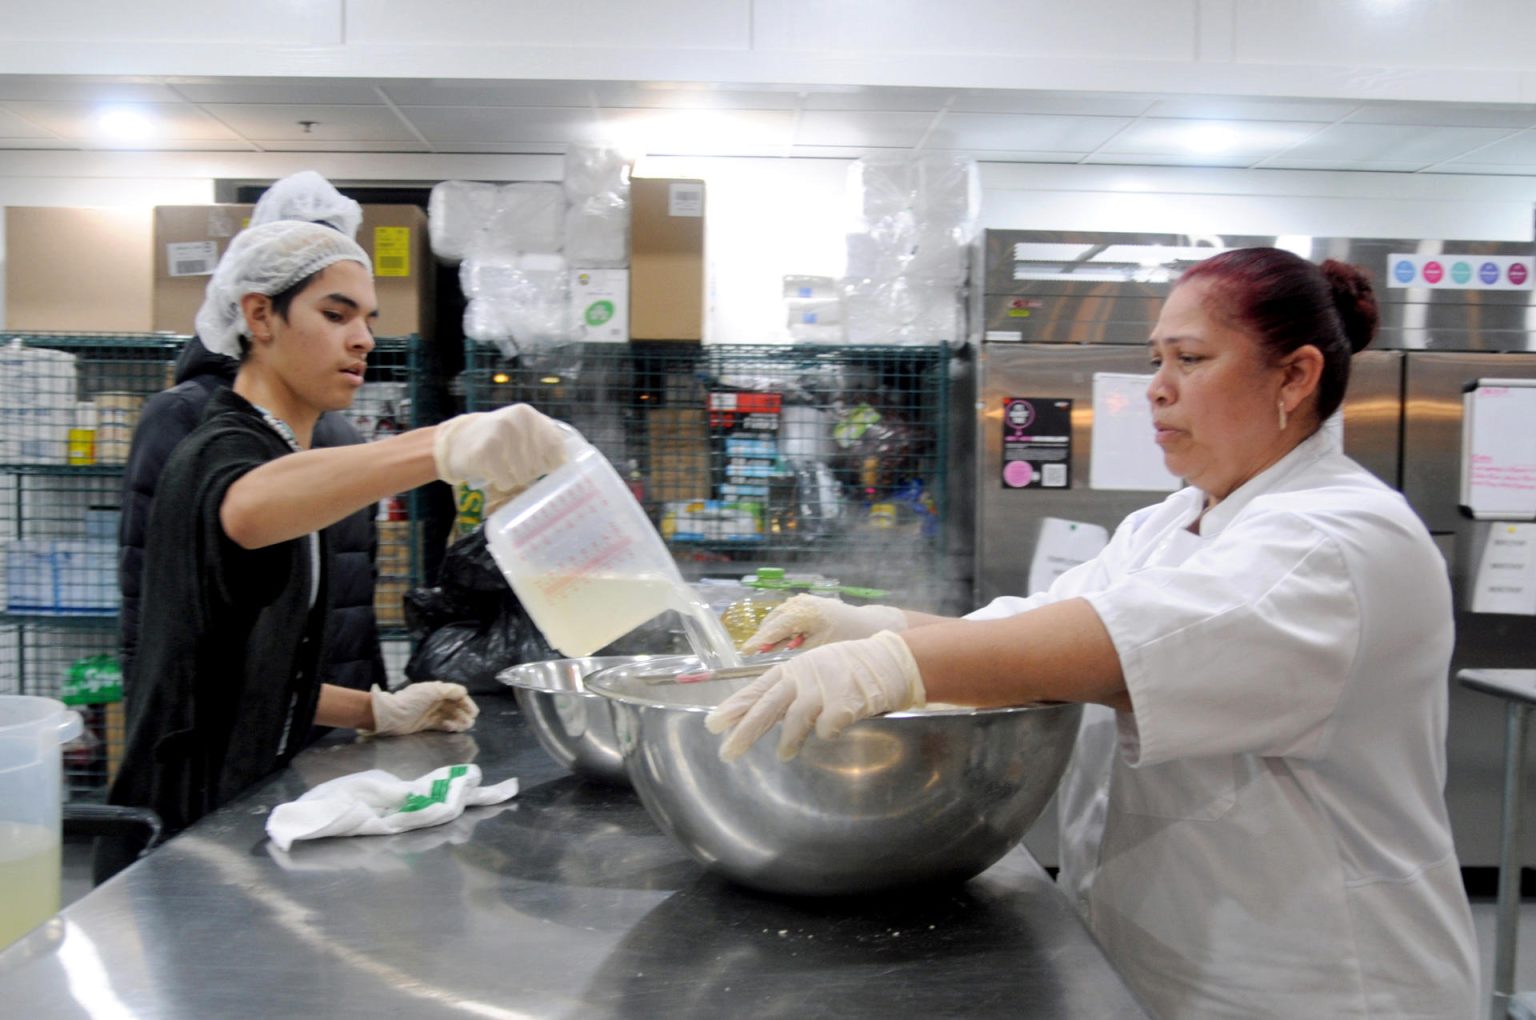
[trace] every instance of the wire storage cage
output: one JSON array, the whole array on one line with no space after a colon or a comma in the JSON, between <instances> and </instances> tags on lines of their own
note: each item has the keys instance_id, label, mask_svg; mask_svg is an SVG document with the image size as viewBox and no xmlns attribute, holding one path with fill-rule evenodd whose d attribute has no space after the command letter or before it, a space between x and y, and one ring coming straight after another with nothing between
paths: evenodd
<instances>
[{"instance_id":1,"label":"wire storage cage","mask_svg":"<svg viewBox=\"0 0 1536 1020\"><path fill-rule=\"evenodd\" d=\"M0 621L0 693L56 697L79 710L85 722L85 735L64 749L65 782L70 798L99 800L115 772L123 747L122 689L119 664L117 546L123 472L134 427L144 400L171 384L175 360L186 338L162 334L4 334L0 343L0 480L5 486L0 507L0 538L4 552L4 601Z\"/></svg>"},{"instance_id":2,"label":"wire storage cage","mask_svg":"<svg viewBox=\"0 0 1536 1020\"><path fill-rule=\"evenodd\" d=\"M364 441L375 441L408 430L415 425L414 409L420 338L413 336L378 338L368 358L366 380L344 412ZM386 640L405 640L402 598L419 578L420 551L419 516L412 493L401 493L380 502L377 515L375 614L381 637Z\"/></svg>"},{"instance_id":3,"label":"wire storage cage","mask_svg":"<svg viewBox=\"0 0 1536 1020\"><path fill-rule=\"evenodd\" d=\"M508 359L495 345L469 341L462 381L466 410L483 410L522 400L578 428L624 476L690 578L739 576L767 564L835 579L846 585L881 588L912 606L929 601L942 545L947 443L949 350L939 346L627 343L574 343Z\"/></svg>"}]
</instances>

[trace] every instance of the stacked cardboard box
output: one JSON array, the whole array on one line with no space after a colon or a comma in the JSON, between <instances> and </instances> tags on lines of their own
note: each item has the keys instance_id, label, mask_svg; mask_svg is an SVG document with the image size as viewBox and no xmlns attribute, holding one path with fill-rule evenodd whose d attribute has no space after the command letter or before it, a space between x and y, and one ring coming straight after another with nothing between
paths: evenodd
<instances>
[{"instance_id":1,"label":"stacked cardboard box","mask_svg":"<svg viewBox=\"0 0 1536 1020\"><path fill-rule=\"evenodd\" d=\"M154 211L153 257L154 261L153 329L190 334L210 276L234 235L248 225L253 206L238 204L185 206L158 206ZM364 219L356 239L373 261L375 287L381 311L373 331L379 336L431 335L435 308L435 264L431 258L425 213L414 205L363 205Z\"/></svg>"},{"instance_id":2,"label":"stacked cardboard box","mask_svg":"<svg viewBox=\"0 0 1536 1020\"><path fill-rule=\"evenodd\" d=\"M5 244L10 256L5 259L5 327L15 331L44 330L126 332L145 332L151 328L151 217L147 209L40 207L6 207L5 212Z\"/></svg>"},{"instance_id":3,"label":"stacked cardboard box","mask_svg":"<svg viewBox=\"0 0 1536 1020\"><path fill-rule=\"evenodd\" d=\"M704 318L704 218L705 188L703 180L634 178L630 185L631 229L629 333L631 340L702 341Z\"/></svg>"}]
</instances>

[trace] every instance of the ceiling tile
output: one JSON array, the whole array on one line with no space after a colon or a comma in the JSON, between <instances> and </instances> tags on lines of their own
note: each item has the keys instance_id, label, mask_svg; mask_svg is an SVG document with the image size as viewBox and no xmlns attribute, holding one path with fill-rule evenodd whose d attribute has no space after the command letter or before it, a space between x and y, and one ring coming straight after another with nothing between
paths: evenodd
<instances>
[{"instance_id":1,"label":"ceiling tile","mask_svg":"<svg viewBox=\"0 0 1536 1020\"><path fill-rule=\"evenodd\" d=\"M81 102L7 102L7 108L67 140L94 142L102 136L97 122L104 111L119 104L100 104ZM146 117L155 127L157 141L187 141L238 140L236 134L213 118L188 104L140 104L129 104L130 108Z\"/></svg>"},{"instance_id":2,"label":"ceiling tile","mask_svg":"<svg viewBox=\"0 0 1536 1020\"><path fill-rule=\"evenodd\" d=\"M853 111L901 111L934 112L944 107L955 95L954 90L935 88L887 87L850 87L846 88L808 88L803 98L803 107L808 110Z\"/></svg>"},{"instance_id":3,"label":"ceiling tile","mask_svg":"<svg viewBox=\"0 0 1536 1020\"><path fill-rule=\"evenodd\" d=\"M970 158L980 162L1009 163L1077 163L1088 155L1087 151L1079 152L990 149L961 149L952 151L954 156L965 158Z\"/></svg>"},{"instance_id":4,"label":"ceiling tile","mask_svg":"<svg viewBox=\"0 0 1536 1020\"><path fill-rule=\"evenodd\" d=\"M1412 173L1423 170L1431 164L1424 161L1359 160L1352 162L1346 162L1336 159L1305 159L1287 155L1263 162L1263 169L1321 170L1328 171L1342 170L1360 172L1374 171L1379 172Z\"/></svg>"},{"instance_id":5,"label":"ceiling tile","mask_svg":"<svg viewBox=\"0 0 1536 1020\"><path fill-rule=\"evenodd\" d=\"M304 140L415 140L415 136L393 110L382 106L342 106L209 104L205 110L247 138ZM309 130L302 125L304 121L313 122Z\"/></svg>"},{"instance_id":6,"label":"ceiling tile","mask_svg":"<svg viewBox=\"0 0 1536 1020\"><path fill-rule=\"evenodd\" d=\"M1136 117L1144 114L1153 103L1153 96L1111 93L1083 94L1044 91L971 89L956 92L954 101L949 108L951 112L1040 114L1047 115Z\"/></svg>"},{"instance_id":7,"label":"ceiling tile","mask_svg":"<svg viewBox=\"0 0 1536 1020\"><path fill-rule=\"evenodd\" d=\"M1329 161L1350 164L1370 162L1401 164L1426 164L1453 158L1470 150L1496 142L1508 135L1509 131L1493 128L1429 127L1416 125L1380 125L1349 123L1328 127L1301 142L1284 154L1287 159Z\"/></svg>"},{"instance_id":8,"label":"ceiling tile","mask_svg":"<svg viewBox=\"0 0 1536 1020\"><path fill-rule=\"evenodd\" d=\"M1256 161L1231 151L1218 154L1202 154L1167 152L1163 153L1120 153L1100 151L1087 155L1081 162L1085 164L1131 166L1169 166L1223 168L1244 168L1252 166Z\"/></svg>"},{"instance_id":9,"label":"ceiling tile","mask_svg":"<svg viewBox=\"0 0 1536 1020\"><path fill-rule=\"evenodd\" d=\"M922 141L934 119L935 114L915 112L861 111L808 111L800 115L794 142L798 145L874 146L899 148L916 146Z\"/></svg>"},{"instance_id":10,"label":"ceiling tile","mask_svg":"<svg viewBox=\"0 0 1536 1020\"><path fill-rule=\"evenodd\" d=\"M736 110L604 110L598 111L603 121L602 136L609 143L638 148L653 156L668 153L698 155L715 151L729 155L779 155L791 144L795 115L788 111Z\"/></svg>"},{"instance_id":11,"label":"ceiling tile","mask_svg":"<svg viewBox=\"0 0 1536 1020\"><path fill-rule=\"evenodd\" d=\"M793 110L801 103L800 89L788 87L782 90L745 86L735 87L690 83L596 83L591 90L599 106L611 108L758 110Z\"/></svg>"},{"instance_id":12,"label":"ceiling tile","mask_svg":"<svg viewBox=\"0 0 1536 1020\"><path fill-rule=\"evenodd\" d=\"M589 82L501 81L469 80L464 81L406 80L380 82L384 91L393 102L403 106L466 107L569 107L588 108L594 103L594 86Z\"/></svg>"},{"instance_id":13,"label":"ceiling tile","mask_svg":"<svg viewBox=\"0 0 1536 1020\"><path fill-rule=\"evenodd\" d=\"M252 139L253 143L268 151L399 152L418 153L434 151L429 147L413 139L381 140L357 139L335 140L303 139Z\"/></svg>"},{"instance_id":14,"label":"ceiling tile","mask_svg":"<svg viewBox=\"0 0 1536 1020\"><path fill-rule=\"evenodd\" d=\"M923 145L927 148L963 148L1024 150L1088 153L1103 144L1131 123L1130 119L1110 117L1084 117L957 113L945 115Z\"/></svg>"},{"instance_id":15,"label":"ceiling tile","mask_svg":"<svg viewBox=\"0 0 1536 1020\"><path fill-rule=\"evenodd\" d=\"M1360 106L1356 102L1300 99L1265 99L1242 97L1205 96L1176 96L1156 99L1147 112L1148 116L1162 118L1183 118L1207 120L1316 122L1329 123L1345 118Z\"/></svg>"},{"instance_id":16,"label":"ceiling tile","mask_svg":"<svg viewBox=\"0 0 1536 1020\"><path fill-rule=\"evenodd\" d=\"M1346 119L1356 123L1499 128L1522 128L1536 126L1536 105L1489 105L1422 102L1374 102L1365 104Z\"/></svg>"},{"instance_id":17,"label":"ceiling tile","mask_svg":"<svg viewBox=\"0 0 1536 1020\"><path fill-rule=\"evenodd\" d=\"M224 78L171 78L167 83L179 96L196 103L367 105L383 103L373 83L359 80L287 78L275 79Z\"/></svg>"},{"instance_id":18,"label":"ceiling tile","mask_svg":"<svg viewBox=\"0 0 1536 1020\"><path fill-rule=\"evenodd\" d=\"M177 102L181 98L163 84L135 79L9 75L0 75L0 100L47 102L110 102L143 103Z\"/></svg>"},{"instance_id":19,"label":"ceiling tile","mask_svg":"<svg viewBox=\"0 0 1536 1020\"><path fill-rule=\"evenodd\" d=\"M1096 154L1116 163L1125 163L1134 158L1144 158L1156 165L1243 166L1286 151L1319 130L1325 125L1302 122L1261 121L1245 122L1217 122L1195 119L1146 118L1132 124L1105 144Z\"/></svg>"},{"instance_id":20,"label":"ceiling tile","mask_svg":"<svg viewBox=\"0 0 1536 1020\"><path fill-rule=\"evenodd\" d=\"M566 109L497 107L485 108L461 107L412 107L402 107L402 111L436 148L463 142L535 142L565 144L599 142L601 137L597 119L588 110L576 116Z\"/></svg>"},{"instance_id":21,"label":"ceiling tile","mask_svg":"<svg viewBox=\"0 0 1536 1020\"><path fill-rule=\"evenodd\" d=\"M1454 157L1447 162L1446 166L1459 166L1465 164L1496 165L1506 166L1517 165L1529 168L1536 166L1536 131L1525 131L1477 149L1468 151L1462 156Z\"/></svg>"},{"instance_id":22,"label":"ceiling tile","mask_svg":"<svg viewBox=\"0 0 1536 1020\"><path fill-rule=\"evenodd\" d=\"M0 107L0 138L50 140L56 137L42 127Z\"/></svg>"}]
</instances>

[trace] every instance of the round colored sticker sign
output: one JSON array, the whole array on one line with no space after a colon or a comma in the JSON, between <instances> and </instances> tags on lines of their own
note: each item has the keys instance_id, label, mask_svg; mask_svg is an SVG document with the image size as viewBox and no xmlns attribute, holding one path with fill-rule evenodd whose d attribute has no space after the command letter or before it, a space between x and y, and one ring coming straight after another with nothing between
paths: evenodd
<instances>
[{"instance_id":1,"label":"round colored sticker sign","mask_svg":"<svg viewBox=\"0 0 1536 1020\"><path fill-rule=\"evenodd\" d=\"M1520 262L1512 262L1508 267L1507 272L1508 278L1511 283L1517 285L1523 285L1526 281L1529 275L1528 270L1525 264Z\"/></svg>"},{"instance_id":2,"label":"round colored sticker sign","mask_svg":"<svg viewBox=\"0 0 1536 1020\"><path fill-rule=\"evenodd\" d=\"M1003 478L1006 484L1014 488L1027 487L1034 477L1034 469L1028 461L1013 461L1006 464L1003 471Z\"/></svg>"},{"instance_id":3,"label":"round colored sticker sign","mask_svg":"<svg viewBox=\"0 0 1536 1020\"><path fill-rule=\"evenodd\" d=\"M1432 260L1425 263L1423 267L1423 274L1426 281L1431 284L1437 284L1444 278L1444 267L1437 261Z\"/></svg>"}]
</instances>

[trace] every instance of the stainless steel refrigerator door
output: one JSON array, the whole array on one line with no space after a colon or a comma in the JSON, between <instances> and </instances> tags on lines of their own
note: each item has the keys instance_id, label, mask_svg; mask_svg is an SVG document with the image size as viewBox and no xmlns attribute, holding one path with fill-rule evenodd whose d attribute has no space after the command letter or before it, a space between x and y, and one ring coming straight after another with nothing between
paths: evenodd
<instances>
[{"instance_id":1,"label":"stainless steel refrigerator door","mask_svg":"<svg viewBox=\"0 0 1536 1020\"><path fill-rule=\"evenodd\" d=\"M1497 699L1468 691L1451 679L1463 668L1530 668L1536 664L1536 617L1469 612L1473 580L1484 543L1495 523L1468 519L1458 510L1463 388L1480 377L1536 378L1536 354L1413 352L1406 355L1403 445L1403 493L1432 531L1448 562L1456 608L1456 644L1448 682L1450 694L1447 801L1462 867L1495 867L1497 861L1505 706ZM1528 803L1525 823L1527 860L1536 844L1536 813Z\"/></svg>"}]
</instances>

